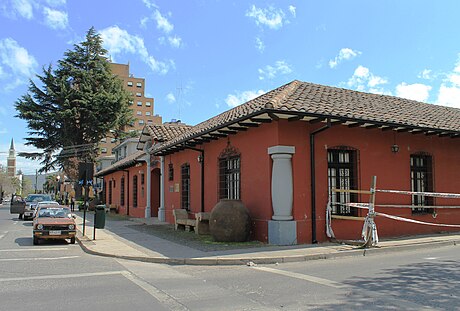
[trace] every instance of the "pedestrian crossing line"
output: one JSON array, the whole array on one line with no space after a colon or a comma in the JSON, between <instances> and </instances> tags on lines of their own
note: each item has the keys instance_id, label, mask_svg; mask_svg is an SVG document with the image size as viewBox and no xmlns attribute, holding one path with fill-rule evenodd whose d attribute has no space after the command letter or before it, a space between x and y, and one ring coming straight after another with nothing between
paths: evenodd
<instances>
[{"instance_id":1,"label":"pedestrian crossing line","mask_svg":"<svg viewBox=\"0 0 460 311\"><path fill-rule=\"evenodd\" d=\"M39 251L58 251L67 250L70 248L66 247L47 248L41 248L37 247L39 248L28 248L22 249L24 248L16 249L1 249L0 252L22 252Z\"/></svg>"},{"instance_id":2,"label":"pedestrian crossing line","mask_svg":"<svg viewBox=\"0 0 460 311\"><path fill-rule=\"evenodd\" d=\"M117 271L99 272L86 273L74 274L52 275L32 276L28 277L6 278L0 278L0 282L23 281L37 280L54 279L61 279L78 278L87 277L104 276L119 275L123 275L123 273L129 272L125 270L120 270L122 271L115 270Z\"/></svg>"},{"instance_id":3,"label":"pedestrian crossing line","mask_svg":"<svg viewBox=\"0 0 460 311\"><path fill-rule=\"evenodd\" d=\"M299 279L315 283L326 286L337 288L344 288L347 286L346 285L333 281L313 276L282 270L266 267L264 267L254 266L253 269L259 270L261 271L273 273L285 276Z\"/></svg>"},{"instance_id":4,"label":"pedestrian crossing line","mask_svg":"<svg viewBox=\"0 0 460 311\"><path fill-rule=\"evenodd\" d=\"M51 260L55 260L70 259L77 258L81 256L65 256L63 257L52 257L46 258L42 257L34 258L8 258L0 259L0 262L17 261L36 261Z\"/></svg>"}]
</instances>

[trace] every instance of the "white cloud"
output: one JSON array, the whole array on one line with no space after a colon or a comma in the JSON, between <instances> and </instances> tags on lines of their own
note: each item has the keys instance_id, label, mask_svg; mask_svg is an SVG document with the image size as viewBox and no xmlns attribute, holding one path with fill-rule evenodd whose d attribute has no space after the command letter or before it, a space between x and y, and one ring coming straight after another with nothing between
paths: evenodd
<instances>
[{"instance_id":1,"label":"white cloud","mask_svg":"<svg viewBox=\"0 0 460 311\"><path fill-rule=\"evenodd\" d=\"M418 78L420 78L428 80L432 79L432 70L426 69L423 70L423 71L419 73Z\"/></svg>"},{"instance_id":2,"label":"white cloud","mask_svg":"<svg viewBox=\"0 0 460 311\"><path fill-rule=\"evenodd\" d=\"M246 102L251 100L267 92L262 90L258 90L256 91L252 90L250 91L238 92L235 94L229 94L225 100L225 101L229 107L235 107Z\"/></svg>"},{"instance_id":3,"label":"white cloud","mask_svg":"<svg viewBox=\"0 0 460 311\"><path fill-rule=\"evenodd\" d=\"M413 84L408 84L404 82L396 86L396 96L413 100L419 101L426 102L429 96L429 92L431 91L432 87L427 85L417 83Z\"/></svg>"},{"instance_id":4,"label":"white cloud","mask_svg":"<svg viewBox=\"0 0 460 311\"><path fill-rule=\"evenodd\" d=\"M167 99L168 103L172 103L176 102L176 99L173 93L168 93L166 96L166 101Z\"/></svg>"},{"instance_id":5,"label":"white cloud","mask_svg":"<svg viewBox=\"0 0 460 311\"><path fill-rule=\"evenodd\" d=\"M13 11L17 14L18 14L22 17L29 20L33 18L33 8L32 4L33 2L29 0L13 0L12 3Z\"/></svg>"},{"instance_id":6,"label":"white cloud","mask_svg":"<svg viewBox=\"0 0 460 311\"><path fill-rule=\"evenodd\" d=\"M344 60L349 60L361 54L361 52L360 51L356 51L349 48L342 48L339 52L339 53L334 59L329 61L329 64L330 68L334 68L340 63Z\"/></svg>"},{"instance_id":7,"label":"white cloud","mask_svg":"<svg viewBox=\"0 0 460 311\"><path fill-rule=\"evenodd\" d=\"M66 12L55 10L45 7L43 10L44 15L45 19L45 24L49 26L50 28L55 29L65 29L68 25L68 15Z\"/></svg>"},{"instance_id":8,"label":"white cloud","mask_svg":"<svg viewBox=\"0 0 460 311\"><path fill-rule=\"evenodd\" d=\"M367 67L359 65L356 69L352 77L347 81L346 86L353 89L364 92L368 92L378 94L383 94L390 95L391 92L384 90L382 86L383 85L388 83L388 79L372 74Z\"/></svg>"},{"instance_id":9,"label":"white cloud","mask_svg":"<svg viewBox=\"0 0 460 311\"><path fill-rule=\"evenodd\" d=\"M158 6L153 2L155 1L149 0L143 0L143 2L146 6L146 7L150 9L150 8L154 8L158 9Z\"/></svg>"},{"instance_id":10,"label":"white cloud","mask_svg":"<svg viewBox=\"0 0 460 311\"><path fill-rule=\"evenodd\" d=\"M289 8L290 13L294 16L292 17L296 17L296 7L292 5L290 5Z\"/></svg>"},{"instance_id":11,"label":"white cloud","mask_svg":"<svg viewBox=\"0 0 460 311\"><path fill-rule=\"evenodd\" d=\"M256 37L256 48L262 53L263 53L265 49L265 45L263 41L258 37Z\"/></svg>"},{"instance_id":12,"label":"white cloud","mask_svg":"<svg viewBox=\"0 0 460 311\"><path fill-rule=\"evenodd\" d=\"M460 87L450 86L443 85L440 87L438 95L437 104L441 105L454 107L459 108L460 108Z\"/></svg>"},{"instance_id":13,"label":"white cloud","mask_svg":"<svg viewBox=\"0 0 460 311\"><path fill-rule=\"evenodd\" d=\"M145 29L147 27L147 23L149 19L148 17L145 17L141 19L140 22L140 26Z\"/></svg>"},{"instance_id":14,"label":"white cloud","mask_svg":"<svg viewBox=\"0 0 460 311\"><path fill-rule=\"evenodd\" d=\"M155 10L154 14L153 15L154 20L157 22L157 28L165 32L166 33L170 33L174 28L174 26L169 22L167 18L160 13L159 10Z\"/></svg>"},{"instance_id":15,"label":"white cloud","mask_svg":"<svg viewBox=\"0 0 460 311\"><path fill-rule=\"evenodd\" d=\"M182 46L182 39L179 37L175 35L173 36L168 37L168 41L171 46L175 48L178 48Z\"/></svg>"},{"instance_id":16,"label":"white cloud","mask_svg":"<svg viewBox=\"0 0 460 311\"><path fill-rule=\"evenodd\" d=\"M143 38L135 35L130 35L127 31L116 26L111 26L111 27L101 30L100 33L104 43L104 47L108 50L112 57L114 57L118 54L130 53L131 54L139 55L143 62L145 62L151 69L153 71L160 74L166 74L170 69L170 68L176 66L172 60L168 62L162 62L157 60L150 54L145 46Z\"/></svg>"},{"instance_id":17,"label":"white cloud","mask_svg":"<svg viewBox=\"0 0 460 311\"><path fill-rule=\"evenodd\" d=\"M249 11L246 12L246 16L254 19L257 25L266 26L271 29L280 29L283 25L283 20L285 16L283 10L272 7L271 6L266 9L258 8L253 4Z\"/></svg>"},{"instance_id":18,"label":"white cloud","mask_svg":"<svg viewBox=\"0 0 460 311\"><path fill-rule=\"evenodd\" d=\"M283 60L279 61L277 61L274 66L267 65L262 69L258 69L259 75L259 79L261 80L268 79L272 79L276 77L277 75L282 74L288 74L292 72L292 69L289 64L288 64Z\"/></svg>"},{"instance_id":19,"label":"white cloud","mask_svg":"<svg viewBox=\"0 0 460 311\"><path fill-rule=\"evenodd\" d=\"M46 3L51 6L54 7L62 6L66 4L66 0L46 0Z\"/></svg>"},{"instance_id":20,"label":"white cloud","mask_svg":"<svg viewBox=\"0 0 460 311\"><path fill-rule=\"evenodd\" d=\"M0 64L3 66L1 72L0 78L4 79L8 79L9 83L5 87L5 89L12 89L18 85L26 83L28 78L31 78L35 73L35 69L37 68L38 64L34 57L23 47L19 46L17 42L11 38L8 38L0 40Z\"/></svg>"},{"instance_id":21,"label":"white cloud","mask_svg":"<svg viewBox=\"0 0 460 311\"><path fill-rule=\"evenodd\" d=\"M440 105L449 106L453 107L460 108L460 52L458 55L457 61L454 68L452 73L448 74L446 79L442 83L439 90L437 102L436 103Z\"/></svg>"}]
</instances>

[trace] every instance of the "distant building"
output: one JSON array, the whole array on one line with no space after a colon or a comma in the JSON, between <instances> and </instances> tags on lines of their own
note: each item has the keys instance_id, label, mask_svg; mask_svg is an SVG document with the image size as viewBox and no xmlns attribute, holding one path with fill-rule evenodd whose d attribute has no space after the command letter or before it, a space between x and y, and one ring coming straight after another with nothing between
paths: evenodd
<instances>
[{"instance_id":1,"label":"distant building","mask_svg":"<svg viewBox=\"0 0 460 311\"><path fill-rule=\"evenodd\" d=\"M129 64L121 64L111 63L110 65L113 74L119 77L123 82L124 87L131 95L130 106L135 120L131 127L127 131L132 131L141 132L145 125L162 124L162 117L154 114L154 98L145 97L145 79L134 77L134 75L129 73ZM100 146L101 157L112 156L112 150L118 143L117 138L110 135L108 137L101 139Z\"/></svg>"},{"instance_id":2,"label":"distant building","mask_svg":"<svg viewBox=\"0 0 460 311\"><path fill-rule=\"evenodd\" d=\"M9 154L7 158L7 173L9 177L15 177L16 175L16 157L13 139L12 138L9 152Z\"/></svg>"}]
</instances>

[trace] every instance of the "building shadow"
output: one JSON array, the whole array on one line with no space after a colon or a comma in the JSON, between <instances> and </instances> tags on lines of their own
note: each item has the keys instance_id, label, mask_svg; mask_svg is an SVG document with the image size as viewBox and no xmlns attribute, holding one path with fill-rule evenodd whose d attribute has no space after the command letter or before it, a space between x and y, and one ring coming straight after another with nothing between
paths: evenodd
<instances>
[{"instance_id":1,"label":"building shadow","mask_svg":"<svg viewBox=\"0 0 460 311\"><path fill-rule=\"evenodd\" d=\"M459 310L460 293L460 262L450 260L425 263L419 263L411 266L407 265L396 269L387 269L382 272L380 276L376 276L371 278L356 276L343 283L351 287L351 292L347 292L346 297L340 297L338 302L310 306L308 307L314 310L419 310L423 306L439 310Z\"/></svg>"}]
</instances>

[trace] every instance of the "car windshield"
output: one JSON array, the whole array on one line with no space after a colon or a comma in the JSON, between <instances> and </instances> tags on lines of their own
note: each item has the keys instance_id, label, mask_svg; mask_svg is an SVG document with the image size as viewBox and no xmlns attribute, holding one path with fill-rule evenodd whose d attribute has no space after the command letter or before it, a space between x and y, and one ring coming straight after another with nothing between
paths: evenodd
<instances>
[{"instance_id":1,"label":"car windshield","mask_svg":"<svg viewBox=\"0 0 460 311\"><path fill-rule=\"evenodd\" d=\"M42 217L62 218L69 218L70 216L70 210L67 208L41 208L38 213L38 217L44 218Z\"/></svg>"},{"instance_id":2,"label":"car windshield","mask_svg":"<svg viewBox=\"0 0 460 311\"><path fill-rule=\"evenodd\" d=\"M33 202L48 201L52 201L51 196L47 195L28 195L26 199L26 202Z\"/></svg>"}]
</instances>

